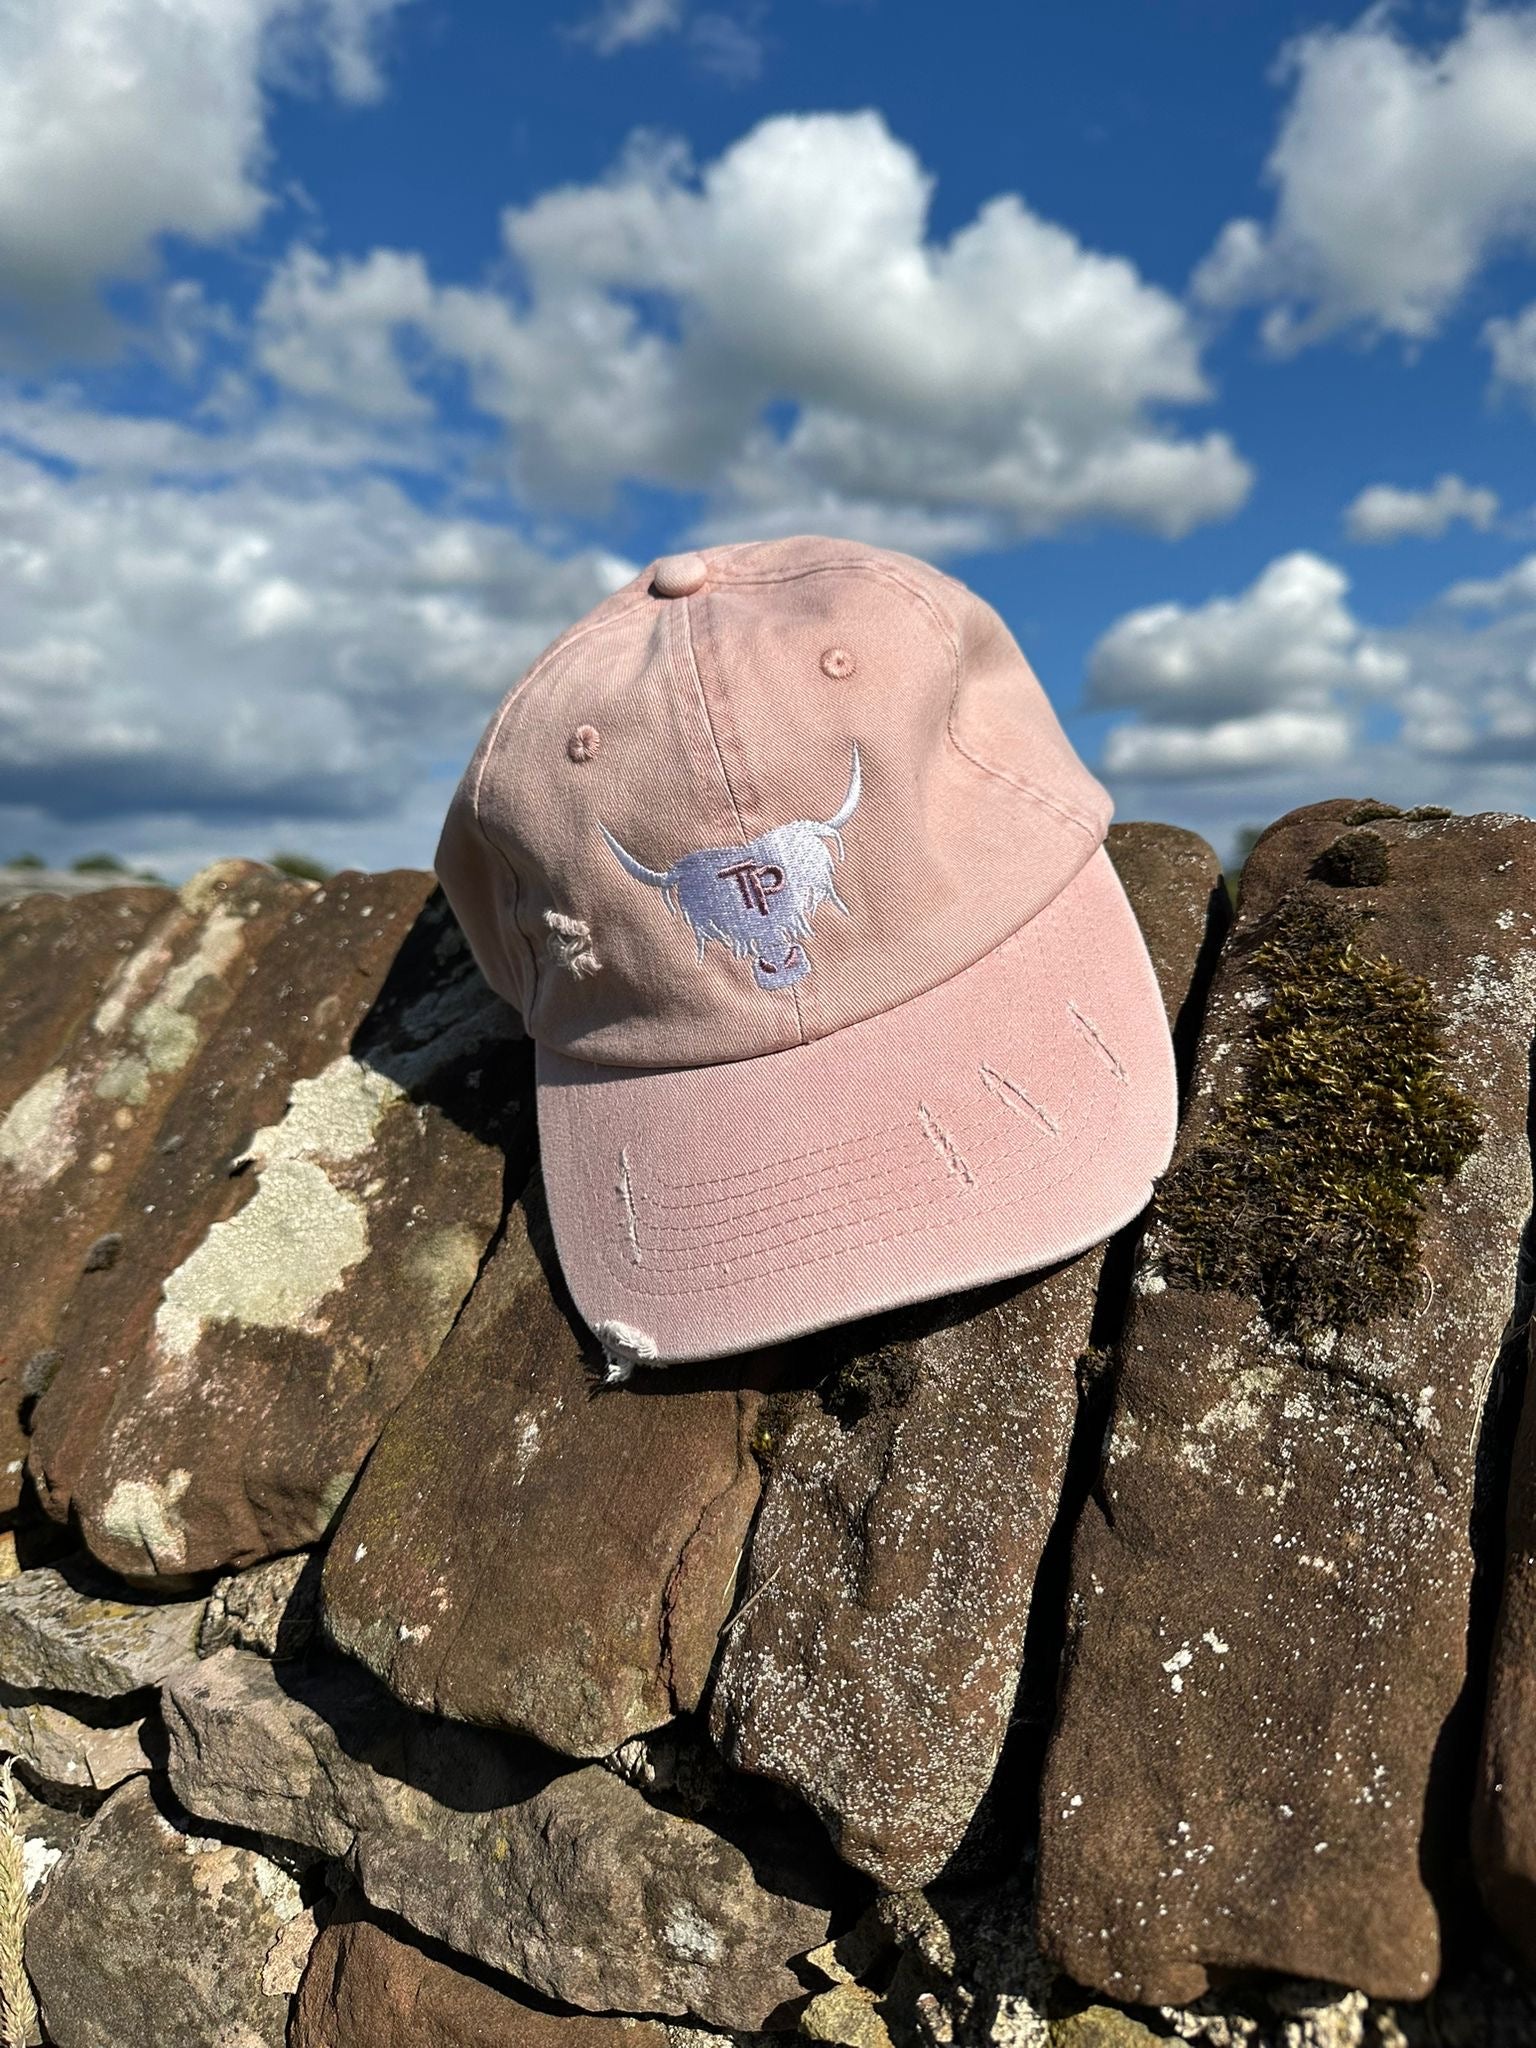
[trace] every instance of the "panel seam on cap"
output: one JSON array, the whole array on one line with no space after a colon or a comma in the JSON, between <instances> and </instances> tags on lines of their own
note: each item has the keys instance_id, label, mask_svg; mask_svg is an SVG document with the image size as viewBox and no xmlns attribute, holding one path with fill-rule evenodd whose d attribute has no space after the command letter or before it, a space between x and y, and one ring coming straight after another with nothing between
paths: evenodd
<instances>
[{"instance_id":1,"label":"panel seam on cap","mask_svg":"<svg viewBox=\"0 0 1536 2048\"><path fill-rule=\"evenodd\" d=\"M740 803L729 771L704 682L694 633L693 600L691 596L682 599L683 631L687 653L711 743L736 822L741 844L745 847L755 835L748 834ZM805 1025L797 988L791 987L788 991L794 1002L798 1040L802 1047L806 1042Z\"/></svg>"},{"instance_id":2,"label":"panel seam on cap","mask_svg":"<svg viewBox=\"0 0 1536 2048\"><path fill-rule=\"evenodd\" d=\"M954 730L954 710L960 682L959 650L953 627L926 590L888 565L855 557L806 565L782 572L729 574L719 580L737 585L785 583L821 574L855 571L882 579L909 595L926 609L948 645L954 681L946 721L946 736L957 753L977 770L1028 797L1088 834L1096 845L1101 837L1093 823L1035 786L979 759L963 744Z\"/></svg>"},{"instance_id":3,"label":"panel seam on cap","mask_svg":"<svg viewBox=\"0 0 1536 2048\"><path fill-rule=\"evenodd\" d=\"M492 756L500 743L501 732L518 699L558 656L579 640L640 608L645 600L641 598L599 620L573 627L542 655L506 693L487 736L470 791L471 818L480 837L495 852L510 876L512 887L512 926L521 938L528 955L531 978L530 999L523 1013L525 1028L537 1001L540 982L538 952L531 934L522 926L520 917L521 887L519 874L508 853L484 823L481 808L482 785Z\"/></svg>"}]
</instances>

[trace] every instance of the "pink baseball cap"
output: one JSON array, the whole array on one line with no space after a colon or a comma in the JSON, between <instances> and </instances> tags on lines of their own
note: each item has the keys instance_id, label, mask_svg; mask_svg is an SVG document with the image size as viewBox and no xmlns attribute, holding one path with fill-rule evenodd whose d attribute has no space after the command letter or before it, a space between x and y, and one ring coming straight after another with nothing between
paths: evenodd
<instances>
[{"instance_id":1,"label":"pink baseball cap","mask_svg":"<svg viewBox=\"0 0 1536 2048\"><path fill-rule=\"evenodd\" d=\"M535 1047L541 1159L558 1255L575 1302L621 1378L635 1365L728 1355L885 1309L1041 1268L1100 1242L1141 1210L1173 1147L1177 1091L1168 1024L1141 932L1103 845L1112 802L1074 753L1039 683L999 616L961 583L912 557L847 541L803 537L706 549L660 560L557 639L498 708L452 800L436 857L437 874L487 980L520 1012Z\"/></svg>"}]
</instances>

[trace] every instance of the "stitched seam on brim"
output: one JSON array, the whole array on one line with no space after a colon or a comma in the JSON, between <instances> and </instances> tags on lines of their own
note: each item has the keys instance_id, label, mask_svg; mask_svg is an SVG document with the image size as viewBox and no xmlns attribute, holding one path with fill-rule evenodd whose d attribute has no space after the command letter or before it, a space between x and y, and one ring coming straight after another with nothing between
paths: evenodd
<instances>
[{"instance_id":1,"label":"stitched seam on brim","mask_svg":"<svg viewBox=\"0 0 1536 2048\"><path fill-rule=\"evenodd\" d=\"M814 1147L803 1153L777 1156L731 1173L676 1180L647 1172L648 1185L683 1193L716 1187L727 1188L738 1185L757 1186L768 1171L777 1173L806 1161L897 1136L907 1128L908 1118L902 1117L887 1124L852 1132L824 1146ZM993 951L959 973L972 972L1016 945L1022 947L1033 942L1030 935L1037 920L1032 920L1002 942ZM1079 935L1069 926L1062 934L1062 942L1070 949L1072 966L1070 978L1072 987L1081 992L1083 952ZM1053 1111L1068 1115L1083 1098L1077 1091L1073 1091L1053 1101ZM641 1197L648 1206L665 1209L673 1213L688 1205L662 1202L648 1192ZM809 1048L789 1047L763 1058L780 1058ZM877 1017L899 1017L906 1004L890 1011L875 1013ZM830 1033L811 1044L821 1045L840 1034ZM791 1186L804 1181L810 1175L800 1174L791 1177ZM854 1030L873 1022L872 1018L844 1029ZM1155 997L1158 1017L1162 1015L1160 999ZM708 1071L704 1069L681 1069L680 1072ZM1062 998L1064 1006L1067 999L1064 987ZM722 1064L733 1065L745 1063L728 1062Z\"/></svg>"},{"instance_id":2,"label":"stitched seam on brim","mask_svg":"<svg viewBox=\"0 0 1536 2048\"><path fill-rule=\"evenodd\" d=\"M974 1224L983 1217L1000 1215L1024 1202L1041 1200L1064 1180L1095 1167L1108 1147L1127 1131L1145 1125L1146 1096L1119 1097L1125 1114L1106 1121L1095 1144L1085 1153L1063 1146L1055 1173L1037 1173L1038 1161L1020 1160L1017 1172L1031 1175L1028 1187L997 1200L986 1187L961 1195L953 1193L946 1175L927 1174L923 1198L884 1211L869 1220L876 1223L922 1210L924 1219L903 1229L874 1237L845 1238L835 1247L807 1258L794 1257L795 1248L847 1225L831 1223L813 1227L780 1242L790 1250L788 1259L775 1254L774 1272L794 1272L836 1258L881 1248L928 1230L939 1231ZM633 1269L614 1265L612 1244L605 1237L597 1247L600 1262L627 1292L644 1299L679 1298L722 1291L740 1284L734 1277L688 1286L654 1288L636 1285ZM679 1277L728 1255L735 1240L714 1237L701 1247L699 1259L689 1266L671 1268ZM934 1195L945 1198L952 1209L942 1222L933 1221ZM1081 940L1074 936L1070 942L1075 966L1080 968L1083 957Z\"/></svg>"},{"instance_id":3,"label":"stitched seam on brim","mask_svg":"<svg viewBox=\"0 0 1536 2048\"><path fill-rule=\"evenodd\" d=\"M642 1218L655 1219L657 1212L667 1219L692 1213L720 1217L742 1213L738 1202L675 1202L658 1205L642 1193L636 1206ZM965 1158L976 1167L985 1167L997 1159L1013 1159L1017 1149L1007 1141L1017 1133L1000 1129L997 1137L978 1143L972 1139L965 1140ZM791 1208L806 1198L801 1190L812 1177L807 1174L786 1188L776 1181L768 1191L773 1198L744 1213L765 1220L781 1208ZM842 1180L828 1180L822 1185L838 1199L830 1204L831 1208L847 1208L860 1189L890 1177L877 1166L866 1174ZM710 1225L665 1222L655 1228L664 1233L682 1233ZM894 1127L902 1138L920 1128L920 1122L914 1117ZM1060 1142L1042 1133L1038 1142L1042 1147ZM922 1159L922 1154L914 1144L911 1150L912 1159ZM858 1156L862 1162L871 1155L865 1151ZM1066 1108L1074 1108L1078 1098L1073 1098ZM772 1175L771 1160L763 1169ZM852 1142L862 1146L862 1138Z\"/></svg>"},{"instance_id":4,"label":"stitched seam on brim","mask_svg":"<svg viewBox=\"0 0 1536 2048\"><path fill-rule=\"evenodd\" d=\"M966 1213L956 1213L939 1222L934 1222L932 1190L921 1199L884 1212L873 1221L884 1221L922 1209L925 1219L904 1228L870 1238L855 1238L806 1257L793 1256L795 1249L827 1231L816 1228L789 1242L791 1256L774 1260L775 1276L803 1271L817 1264L898 1243L923 1231L935 1232L963 1225L974 1227L975 1198L954 1196L957 1205L964 1200ZM740 1288L739 1277L723 1275L696 1285L654 1288L636 1284L632 1268L612 1265L610 1244L605 1240L599 1249L602 1261L629 1294L642 1299L676 1299ZM985 1189L980 1193L980 1206L986 1215L996 1216L1028 1200L1036 1200L1067 1175L1065 1162L1062 1172L1001 1200L988 1200ZM1096 1164L1110 1140L1106 1132L1088 1154L1069 1162L1078 1172ZM947 1176L937 1175L933 1184L941 1193L950 1185ZM716 1243L706 1248L708 1257L718 1256L723 1247ZM1151 1176L1141 1175L1140 1182L1145 1184Z\"/></svg>"},{"instance_id":5,"label":"stitched seam on brim","mask_svg":"<svg viewBox=\"0 0 1536 2048\"><path fill-rule=\"evenodd\" d=\"M708 1223L669 1226L675 1238L707 1236L715 1250L742 1245L782 1228L774 1213L795 1201L795 1197L785 1197L775 1184L769 1191L772 1198L743 1211L737 1204L735 1220L752 1228L737 1228L730 1236L723 1236ZM967 1140L966 1157L977 1167L989 1166L1001 1157L1006 1178L1035 1170L1041 1162L1041 1153L1027 1158L1019 1148L1006 1142L1013 1133L1000 1128L992 1140L980 1146ZM899 1162L888 1162L885 1176L878 1169L834 1190L841 1198L818 1203L817 1214L826 1220L826 1228L834 1227L838 1218L862 1206L856 1189L895 1176ZM649 1254L663 1259L675 1254L675 1248L648 1234L645 1240ZM915 1147L899 1165L910 1179L914 1166L926 1169L927 1161ZM643 1192L637 1205L643 1223L648 1209ZM1060 1140L1047 1141L1046 1160L1057 1150ZM800 1240L792 1232L780 1240L792 1244ZM1112 1107L1118 1097L1102 1096Z\"/></svg>"},{"instance_id":6,"label":"stitched seam on brim","mask_svg":"<svg viewBox=\"0 0 1536 2048\"><path fill-rule=\"evenodd\" d=\"M785 1177L779 1174L780 1165L790 1163L767 1159L749 1176L754 1187L761 1187L765 1175L773 1175L773 1201L763 1209L793 1204L804 1199L804 1189L830 1184L837 1193L847 1192L879 1177L878 1168L855 1179L836 1177L836 1167L824 1167ZM731 1196L712 1197L698 1202L660 1202L642 1189L638 1197L638 1208L645 1214L667 1218L692 1215L728 1213L734 1203ZM915 1103L914 1114L884 1129L857 1133L841 1141L841 1149L856 1148L849 1166L873 1159L869 1147L910 1134L918 1128ZM965 1139L966 1156L974 1165L983 1166L999 1155L1012 1158L1018 1150L1019 1128L1000 1125L992 1139ZM1068 1118L1085 1098L1082 1091L1072 1091L1056 1105L1061 1114ZM1037 1143L1051 1147L1061 1141L1041 1131ZM677 1230L694 1227L686 1223L663 1225ZM1115 1100L1105 1090L1102 1099ZM914 1146L913 1157L921 1157Z\"/></svg>"}]
</instances>

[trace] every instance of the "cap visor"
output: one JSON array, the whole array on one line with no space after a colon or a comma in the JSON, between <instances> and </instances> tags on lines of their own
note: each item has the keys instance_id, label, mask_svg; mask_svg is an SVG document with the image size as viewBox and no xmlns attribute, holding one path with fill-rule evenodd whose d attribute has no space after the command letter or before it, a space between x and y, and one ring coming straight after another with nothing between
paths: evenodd
<instances>
[{"instance_id":1,"label":"cap visor","mask_svg":"<svg viewBox=\"0 0 1536 2048\"><path fill-rule=\"evenodd\" d=\"M1039 1269L1100 1242L1141 1210L1173 1149L1177 1080L1163 1002L1141 932L1104 848L1028 925L958 976L897 1008L785 1052L703 1067L667 1069L605 1067L537 1048L538 1109L546 1189L559 1257L577 1307L592 1327L620 1323L646 1356L667 1363L732 1354L887 1309Z\"/></svg>"}]
</instances>

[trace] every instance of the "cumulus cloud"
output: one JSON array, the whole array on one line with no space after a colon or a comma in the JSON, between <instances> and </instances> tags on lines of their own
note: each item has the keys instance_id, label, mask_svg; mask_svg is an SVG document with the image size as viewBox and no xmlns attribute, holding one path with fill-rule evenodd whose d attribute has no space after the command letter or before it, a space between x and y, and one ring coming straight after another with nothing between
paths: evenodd
<instances>
[{"instance_id":1,"label":"cumulus cloud","mask_svg":"<svg viewBox=\"0 0 1536 2048\"><path fill-rule=\"evenodd\" d=\"M409 803L434 764L456 775L495 700L552 637L632 572L628 564L592 551L554 562L500 526L424 513L388 482L354 480L350 487L276 490L251 479L216 489L59 474L15 455L0 455L0 808L66 830L153 817L206 825L209 845L271 831L276 819L375 827ZM421 862L431 858L431 841L408 849Z\"/></svg>"},{"instance_id":2,"label":"cumulus cloud","mask_svg":"<svg viewBox=\"0 0 1536 2048\"><path fill-rule=\"evenodd\" d=\"M1170 602L1132 612L1112 626L1092 650L1088 666L1088 702L1098 708L1137 709L1150 726L1229 726L1234 717L1266 717L1277 711L1315 715L1332 713L1337 694L1376 694L1403 679L1405 663L1362 626L1345 603L1350 583L1342 570L1312 553L1299 552L1277 559L1237 598L1218 597L1193 608ZM1129 765L1143 727L1120 728L1121 765ZM1301 720L1284 728L1295 743L1324 729ZM1237 737L1228 731L1221 744L1229 756Z\"/></svg>"},{"instance_id":3,"label":"cumulus cloud","mask_svg":"<svg viewBox=\"0 0 1536 2048\"><path fill-rule=\"evenodd\" d=\"M238 373L231 373L190 419L173 419L157 413L123 414L99 410L78 388L60 384L30 397L0 385L0 436L25 452L101 474L148 481L172 478L220 483L237 476L263 476L272 487L306 487L319 477L346 477L373 466L442 475L449 454L440 436L407 422L381 421L293 406L266 406Z\"/></svg>"},{"instance_id":4,"label":"cumulus cloud","mask_svg":"<svg viewBox=\"0 0 1536 2048\"><path fill-rule=\"evenodd\" d=\"M296 250L261 307L262 363L291 390L388 415L408 408L415 349L466 371L476 405L508 430L515 478L536 499L591 508L627 478L709 494L702 531L726 531L748 515L757 531L785 530L811 505L841 530L919 545L952 532L965 544L1001 544L1084 520L1116 520L1172 537L1237 509L1252 477L1225 435L1183 436L1166 415L1210 398L1186 310L1123 259L1094 252L1010 193L994 198L945 242L927 234L933 180L875 113L770 118L699 171L679 144L640 136L604 181L558 188L504 215L503 235L521 290L433 286L416 256L382 250L351 264Z\"/></svg>"},{"instance_id":5,"label":"cumulus cloud","mask_svg":"<svg viewBox=\"0 0 1536 2048\"><path fill-rule=\"evenodd\" d=\"M386 83L380 59L380 43L388 18L409 0L318 0L318 12L306 17L303 0L287 0L276 18L279 23L296 23L301 49L306 38L318 41L335 92L343 101L358 104L376 101L385 93Z\"/></svg>"},{"instance_id":6,"label":"cumulus cloud","mask_svg":"<svg viewBox=\"0 0 1536 2048\"><path fill-rule=\"evenodd\" d=\"M1158 778L1230 776L1297 768L1320 768L1344 761L1350 750L1354 730L1350 718L1337 711L1275 710L1203 725L1169 724L1118 727L1108 735L1102 763L1108 774Z\"/></svg>"},{"instance_id":7,"label":"cumulus cloud","mask_svg":"<svg viewBox=\"0 0 1536 2048\"><path fill-rule=\"evenodd\" d=\"M1400 698L1401 724L1396 743L1401 752L1450 776L1517 778L1504 801L1508 809L1532 810L1532 768L1536 761L1536 577L1529 577L1523 590L1511 586L1500 615L1481 625L1457 630L1430 617L1397 637L1411 661L1412 681Z\"/></svg>"},{"instance_id":8,"label":"cumulus cloud","mask_svg":"<svg viewBox=\"0 0 1536 2048\"><path fill-rule=\"evenodd\" d=\"M1405 537L1438 538L1456 521L1465 521L1483 532L1491 526L1499 511L1499 497L1490 489L1470 486L1457 475L1447 473L1440 476L1429 490L1417 491L1377 484L1362 491L1345 511L1346 526L1350 539L1370 543L1392 542Z\"/></svg>"},{"instance_id":9,"label":"cumulus cloud","mask_svg":"<svg viewBox=\"0 0 1536 2048\"><path fill-rule=\"evenodd\" d=\"M435 296L421 256L377 249L362 262L329 262L302 246L293 251L266 291L257 316L255 355L262 367L285 388L307 399L323 398L356 413L388 421L429 417L432 404L414 387L402 363L396 337L401 328L418 328L430 321Z\"/></svg>"},{"instance_id":10,"label":"cumulus cloud","mask_svg":"<svg viewBox=\"0 0 1536 2048\"><path fill-rule=\"evenodd\" d=\"M1482 264L1501 249L1532 244L1536 234L1536 7L1470 7L1460 32L1435 50L1417 49L1401 36L1387 7L1377 6L1351 28L1313 30L1291 45L1284 64L1294 86L1266 171L1277 197L1269 224L1243 218L1229 223L1195 277L1196 294L1212 307L1267 306L1263 329L1269 347L1284 354L1352 325L1418 342L1435 333Z\"/></svg>"},{"instance_id":11,"label":"cumulus cloud","mask_svg":"<svg viewBox=\"0 0 1536 2048\"><path fill-rule=\"evenodd\" d=\"M97 292L108 281L142 278L152 272L163 235L210 243L253 228L266 207L263 80L273 68L299 82L304 62L319 56L338 95L355 101L375 97L381 87L374 48L381 23L404 0L48 0L48 4L0 8L0 345L22 360L42 348L102 349L111 331Z\"/></svg>"},{"instance_id":12,"label":"cumulus cloud","mask_svg":"<svg viewBox=\"0 0 1536 2048\"><path fill-rule=\"evenodd\" d=\"M1454 607L1471 610L1497 610L1512 606L1529 605L1536 608L1536 554L1532 554L1497 578L1461 581L1446 592L1446 601Z\"/></svg>"},{"instance_id":13,"label":"cumulus cloud","mask_svg":"<svg viewBox=\"0 0 1536 2048\"><path fill-rule=\"evenodd\" d=\"M694 16L689 26L688 43L693 60L699 69L731 85L749 84L761 74L765 57L764 40L753 19L715 11L704 11Z\"/></svg>"},{"instance_id":14,"label":"cumulus cloud","mask_svg":"<svg viewBox=\"0 0 1536 2048\"><path fill-rule=\"evenodd\" d=\"M1335 795L1375 795L1403 806L1432 801L1458 809L1531 810L1536 744L1536 555L1488 582L1456 584L1409 625L1389 631L1369 629L1350 610L1347 581L1338 567L1308 554L1274 561L1241 595L1192 606L1165 604L1127 615L1104 636L1090 657L1089 706L1129 714L1109 729L1098 761L1124 815L1179 816L1225 846L1241 826L1265 822L1296 805Z\"/></svg>"},{"instance_id":15,"label":"cumulus cloud","mask_svg":"<svg viewBox=\"0 0 1536 2048\"><path fill-rule=\"evenodd\" d=\"M1483 329L1483 338L1492 353L1495 389L1513 393L1523 398L1536 410L1536 302L1512 318L1497 318L1488 322Z\"/></svg>"}]
</instances>

